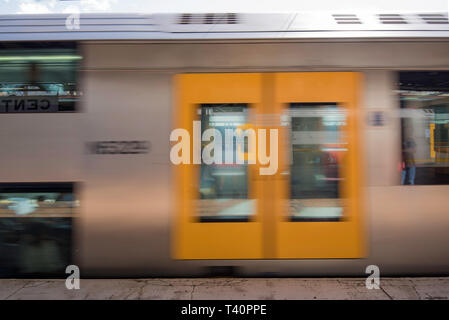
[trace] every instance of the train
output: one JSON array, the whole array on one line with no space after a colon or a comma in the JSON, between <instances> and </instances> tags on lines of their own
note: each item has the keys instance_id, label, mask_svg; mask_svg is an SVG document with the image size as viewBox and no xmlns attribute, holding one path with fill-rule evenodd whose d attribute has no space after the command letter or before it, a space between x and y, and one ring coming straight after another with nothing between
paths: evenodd
<instances>
[{"instance_id":1,"label":"train","mask_svg":"<svg viewBox=\"0 0 449 320\"><path fill-rule=\"evenodd\" d=\"M383 276L449 275L449 184L449 25L447 12L300 12L269 14L220 13L140 14L48 14L0 15L0 277L65 277L67 265L79 266L81 277L184 277L207 276L280 277L365 276L373 264Z\"/></svg>"}]
</instances>

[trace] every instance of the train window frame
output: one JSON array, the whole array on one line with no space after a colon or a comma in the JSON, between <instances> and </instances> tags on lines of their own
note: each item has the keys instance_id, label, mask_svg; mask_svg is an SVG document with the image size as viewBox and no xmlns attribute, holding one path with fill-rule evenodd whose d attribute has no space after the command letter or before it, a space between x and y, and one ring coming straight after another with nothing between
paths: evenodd
<instances>
[{"instance_id":1,"label":"train window frame","mask_svg":"<svg viewBox=\"0 0 449 320\"><path fill-rule=\"evenodd\" d=\"M339 200L338 202L342 202L341 211L340 215L336 217L321 217L317 218L307 217L302 217L295 215L292 211L291 204L289 204L289 210L287 210L287 221L292 222L343 222L348 219L344 204L346 201L343 190L346 189L344 177L343 177L341 182L338 183L337 190L337 197L329 198ZM345 123L342 127L342 132L343 136L347 134L346 123L347 119L347 111L344 103L332 101L334 102L325 101L327 102L310 102L306 103L302 102L294 102L288 103L288 108L285 110L289 112L290 125L291 127L291 120L290 111L293 109L299 109L303 107L311 107L334 106L337 111L344 114L345 118ZM292 194L291 191L293 186L291 170L293 163L290 163L289 170L290 170L289 195L288 199L289 203L294 199L302 199L300 198L292 198ZM342 170L341 164L345 165L346 163L342 162L337 170L340 177L342 176ZM293 146L292 142L290 142L290 148L294 147ZM320 197L312 199L322 199ZM292 151L290 156L293 156ZM345 144L348 145L347 141ZM306 200L310 199L304 198Z\"/></svg>"},{"instance_id":2,"label":"train window frame","mask_svg":"<svg viewBox=\"0 0 449 320\"><path fill-rule=\"evenodd\" d=\"M60 278L63 274L66 266L73 263L75 258L75 226L79 208L78 182L0 182L0 208L3 212L0 216L0 235L2 239L0 244L5 250L4 260L0 258L0 277L39 277L43 276ZM36 251L38 255L42 249L46 254L43 259L35 260ZM7 259L16 255L20 254L21 259ZM18 229L22 232L16 232L14 228Z\"/></svg>"},{"instance_id":3,"label":"train window frame","mask_svg":"<svg viewBox=\"0 0 449 320\"><path fill-rule=\"evenodd\" d=\"M250 222L255 219L256 211L256 204L255 203L252 213L247 215L240 214L235 216L231 215L219 215L215 216L205 215L196 215L197 222L202 223L227 223ZM249 103L241 102L243 103L201 103L196 105L197 111L196 110L197 116L201 114L197 119L201 121L201 133L203 133L202 109L207 108L219 107L225 105L224 109L229 107L233 108L243 107L247 112L247 120L250 124L251 114L254 110L254 106ZM246 163L246 198L234 198L239 199L256 200L254 192L250 192L251 182L251 169L250 164ZM201 161L199 172L201 181L202 167L205 163ZM237 141L233 141L233 147L237 147ZM201 196L198 196L197 201L202 200ZM201 143L201 155L203 151L203 146ZM198 209L198 203L196 203L195 208ZM223 152L223 158L226 156ZM217 198L214 200L218 200L221 198Z\"/></svg>"},{"instance_id":4,"label":"train window frame","mask_svg":"<svg viewBox=\"0 0 449 320\"><path fill-rule=\"evenodd\" d=\"M449 135L449 70L436 70L430 71L423 70L415 71L397 71L397 79L396 94L399 105L400 137L400 149L398 171L400 186L436 186L449 185L449 158L438 159L438 154L449 154L445 152L438 152L435 143L436 135L441 136L438 132L438 122L436 109L443 107L448 111L441 113L446 116L444 128L448 128L445 136ZM449 145L449 139L445 142ZM438 171L442 174L437 176Z\"/></svg>"},{"instance_id":5,"label":"train window frame","mask_svg":"<svg viewBox=\"0 0 449 320\"><path fill-rule=\"evenodd\" d=\"M80 101L82 93L79 81L80 77L79 73L83 59L77 42L71 41L59 41L51 42L46 41L42 42L6 42L0 44L0 72L3 68L5 76L0 79L0 114L60 114L80 112Z\"/></svg>"}]
</instances>

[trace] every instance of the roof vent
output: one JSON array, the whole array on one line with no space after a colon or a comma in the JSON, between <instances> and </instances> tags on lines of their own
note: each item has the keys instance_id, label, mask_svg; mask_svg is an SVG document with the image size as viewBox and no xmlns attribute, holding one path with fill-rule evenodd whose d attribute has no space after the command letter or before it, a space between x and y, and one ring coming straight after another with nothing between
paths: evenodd
<instances>
[{"instance_id":1,"label":"roof vent","mask_svg":"<svg viewBox=\"0 0 449 320\"><path fill-rule=\"evenodd\" d=\"M442 14L419 14L419 15L426 23L431 24L449 24L448 17Z\"/></svg>"},{"instance_id":2,"label":"roof vent","mask_svg":"<svg viewBox=\"0 0 449 320\"><path fill-rule=\"evenodd\" d=\"M207 14L182 14L178 20L178 24L237 24L237 15L234 13L221 13L219 14L209 13Z\"/></svg>"},{"instance_id":3,"label":"roof vent","mask_svg":"<svg viewBox=\"0 0 449 320\"><path fill-rule=\"evenodd\" d=\"M407 24L406 20L399 14L380 14L378 15L381 22L381 23L386 24Z\"/></svg>"},{"instance_id":4,"label":"roof vent","mask_svg":"<svg viewBox=\"0 0 449 320\"><path fill-rule=\"evenodd\" d=\"M335 20L337 24L361 24L361 22L358 17L354 14L334 14L332 15Z\"/></svg>"}]
</instances>

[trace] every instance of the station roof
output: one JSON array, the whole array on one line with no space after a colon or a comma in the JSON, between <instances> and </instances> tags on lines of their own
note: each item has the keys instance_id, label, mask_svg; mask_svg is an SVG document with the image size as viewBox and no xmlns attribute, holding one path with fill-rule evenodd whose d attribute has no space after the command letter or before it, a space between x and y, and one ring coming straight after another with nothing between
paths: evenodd
<instances>
[{"instance_id":1,"label":"station roof","mask_svg":"<svg viewBox=\"0 0 449 320\"><path fill-rule=\"evenodd\" d=\"M90 13L72 14L28 14L0 15L0 41L36 41L59 40L211 40L248 39L303 39L394 38L449 38L449 24L447 12L366 13L335 12L300 12L294 13L257 14L253 13L218 13L200 14L196 13L164 14L96 14Z\"/></svg>"}]
</instances>

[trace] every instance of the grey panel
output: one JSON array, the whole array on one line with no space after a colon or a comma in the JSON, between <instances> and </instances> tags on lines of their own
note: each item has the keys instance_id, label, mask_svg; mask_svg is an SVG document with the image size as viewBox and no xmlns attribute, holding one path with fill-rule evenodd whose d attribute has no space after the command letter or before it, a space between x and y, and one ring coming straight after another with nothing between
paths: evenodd
<instances>
[{"instance_id":1,"label":"grey panel","mask_svg":"<svg viewBox=\"0 0 449 320\"><path fill-rule=\"evenodd\" d=\"M108 42L104 43L88 44L84 46L87 56L84 62L84 67L88 70L108 69L157 71L162 70L176 72L200 72L223 71L227 70L233 72L245 70L260 71L266 70L275 71L312 70L316 69L327 70L335 70L340 69L353 70L367 68L386 69L449 68L449 44L445 42L357 42L348 40L344 43L331 43L322 41L310 43L207 43L195 44L181 43L161 44L135 43L129 44Z\"/></svg>"},{"instance_id":2,"label":"grey panel","mask_svg":"<svg viewBox=\"0 0 449 320\"><path fill-rule=\"evenodd\" d=\"M84 40L127 39L158 40L239 39L271 39L294 38L395 38L440 37L445 38L449 36L449 24L445 23L447 17L447 13L395 13L379 15L374 13L350 13L345 16L339 13L325 12L302 12L298 13L252 14L235 14L235 19L233 23L222 23L218 20L195 16L192 23L180 23L183 14L80 14L79 28L67 28L65 23L70 14L5 15L0 16L0 40L6 41L21 40Z\"/></svg>"},{"instance_id":3,"label":"grey panel","mask_svg":"<svg viewBox=\"0 0 449 320\"><path fill-rule=\"evenodd\" d=\"M392 92L395 69L449 69L449 44L445 42L389 42L237 43L181 44L121 43L116 41L108 43L88 43L82 45L84 63L81 81L83 96L81 113L63 114L3 114L0 118L0 138L2 181L81 181L80 196L80 217L77 226L77 259L83 276L94 275L101 276L190 275L203 274L208 266L237 266L243 275L363 275L368 263L381 266L381 274L400 274L447 273L449 269L448 242L449 213L445 204L449 186L395 186L399 178L395 165L399 156L399 126L394 118L383 127L373 128L365 123L365 117L370 110L380 110L393 115L397 108L396 99ZM364 82L360 121L363 134L363 154L365 213L369 249L367 259L330 260L250 261L221 260L201 261L176 261L171 258L170 241L174 226L174 211L173 184L169 159L169 135L174 114L172 76L183 72L268 71L346 70L364 72ZM150 153L109 155L90 154L84 146L88 141L150 140L152 147Z\"/></svg>"},{"instance_id":4,"label":"grey panel","mask_svg":"<svg viewBox=\"0 0 449 320\"><path fill-rule=\"evenodd\" d=\"M82 169L83 147L80 133L83 129L83 123L82 114L78 113L63 114L59 113L53 113L23 114L0 114L0 152L1 182L68 181L80 181L82 177Z\"/></svg>"},{"instance_id":5,"label":"grey panel","mask_svg":"<svg viewBox=\"0 0 449 320\"><path fill-rule=\"evenodd\" d=\"M380 265L381 274L431 274L448 272L449 258L443 250L448 244L446 233L449 221L449 214L443 204L448 190L447 186L411 188L396 186L399 178L395 164L400 155L399 126L394 117L398 106L392 91L395 79L393 69L408 68L449 68L449 45L444 42L413 42L395 43L347 42L343 43L269 43L208 44L90 43L83 46L86 57L83 76L89 125L85 139L150 139L154 144L151 154L122 158L92 155L87 156L86 176L88 180L83 190L84 204L80 229L81 263L86 273L94 275L201 275L213 266L234 266L243 275L363 275L368 264ZM175 228L171 173L168 157L169 146L168 139L173 113L171 76L187 71L191 72L242 71L276 71L347 70L364 72L361 112L359 118L363 135L362 144L363 158L366 234L368 241L368 256L364 259L256 261L217 260L183 261L171 259L171 234ZM391 118L384 127L372 128L364 121L371 110L386 112Z\"/></svg>"},{"instance_id":6,"label":"grey panel","mask_svg":"<svg viewBox=\"0 0 449 320\"><path fill-rule=\"evenodd\" d=\"M168 264L170 255L169 240L170 223L173 201L169 160L169 135L171 124L171 75L139 72L90 72L84 77L84 109L88 118L83 141L132 140L151 141L151 152L141 154L85 154L85 170L86 178L82 191L82 204L79 228L80 252L78 258L83 270L89 270L97 268L123 270L145 269L149 272L158 265Z\"/></svg>"}]
</instances>

